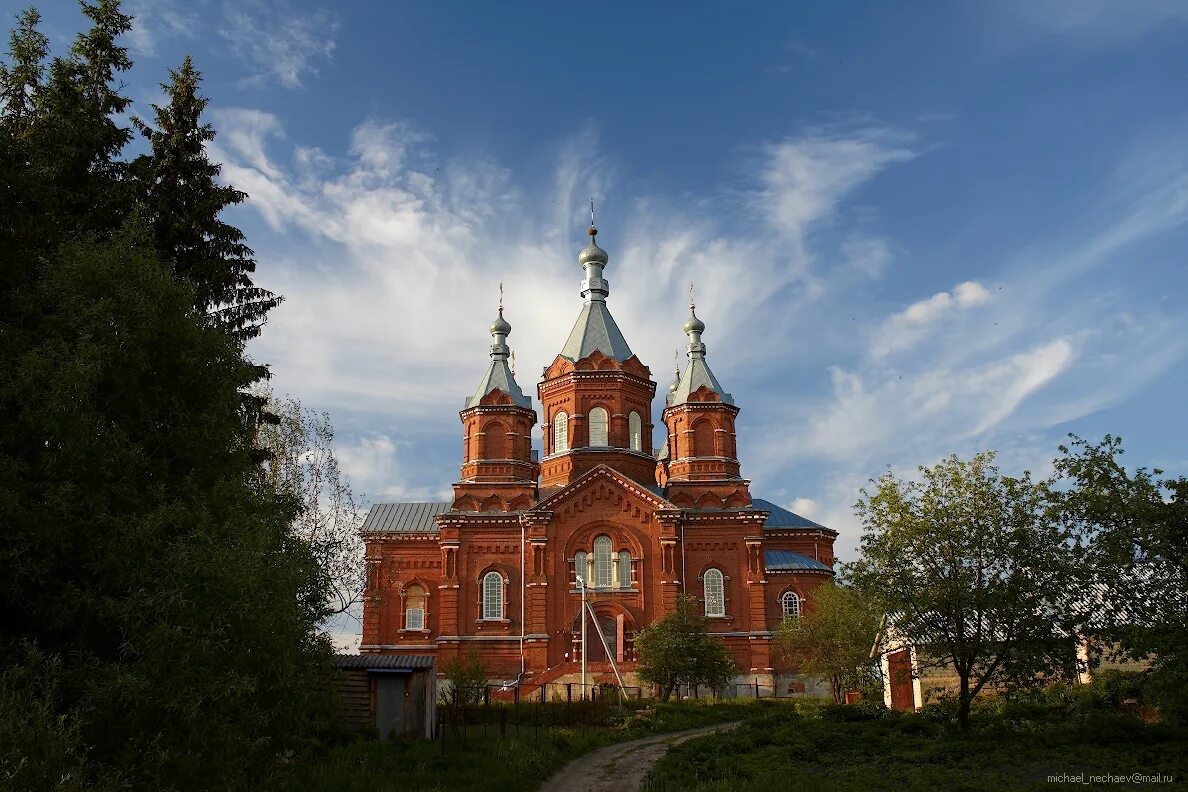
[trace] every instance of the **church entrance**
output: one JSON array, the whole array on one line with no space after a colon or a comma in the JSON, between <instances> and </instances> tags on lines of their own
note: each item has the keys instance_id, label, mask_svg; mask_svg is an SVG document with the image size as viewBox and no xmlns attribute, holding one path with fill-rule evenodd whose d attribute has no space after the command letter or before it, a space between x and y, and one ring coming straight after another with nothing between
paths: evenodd
<instances>
[{"instance_id":1,"label":"church entrance","mask_svg":"<svg viewBox=\"0 0 1188 792\"><path fill-rule=\"evenodd\" d=\"M605 639L606 649L599 639L594 620L587 614L586 628L588 645L587 650L587 662L604 662L608 659L606 648L609 648L612 657L618 658L618 629L617 620L612 616L603 614L597 616L597 626ZM573 643L576 653L575 658L580 660L581 620L580 616L574 619L572 627Z\"/></svg>"}]
</instances>

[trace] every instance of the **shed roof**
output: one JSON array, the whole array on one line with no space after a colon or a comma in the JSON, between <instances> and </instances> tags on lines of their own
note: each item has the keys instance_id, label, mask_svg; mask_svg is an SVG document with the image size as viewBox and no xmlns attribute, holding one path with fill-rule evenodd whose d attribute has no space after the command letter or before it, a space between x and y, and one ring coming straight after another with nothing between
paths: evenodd
<instances>
[{"instance_id":1,"label":"shed roof","mask_svg":"<svg viewBox=\"0 0 1188 792\"><path fill-rule=\"evenodd\" d=\"M817 571L832 572L831 568L826 564L793 551L778 549L768 549L764 551L765 570L769 572L776 571Z\"/></svg>"},{"instance_id":2,"label":"shed roof","mask_svg":"<svg viewBox=\"0 0 1188 792\"><path fill-rule=\"evenodd\" d=\"M344 655L340 654L335 656L335 665L339 668L392 669L434 669L435 661L433 656L423 655L391 654L374 654Z\"/></svg>"},{"instance_id":3,"label":"shed roof","mask_svg":"<svg viewBox=\"0 0 1188 792\"><path fill-rule=\"evenodd\" d=\"M386 532L415 533L438 532L434 518L450 510L452 504L448 502L410 502L408 503L381 503L373 504L361 528L360 533Z\"/></svg>"}]
</instances>

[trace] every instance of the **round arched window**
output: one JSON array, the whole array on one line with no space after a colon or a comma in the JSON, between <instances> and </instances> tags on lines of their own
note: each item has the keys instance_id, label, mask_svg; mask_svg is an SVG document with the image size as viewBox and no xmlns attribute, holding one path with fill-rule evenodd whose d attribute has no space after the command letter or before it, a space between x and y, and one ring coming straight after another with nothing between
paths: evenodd
<instances>
[{"instance_id":1,"label":"round arched window","mask_svg":"<svg viewBox=\"0 0 1188 792\"><path fill-rule=\"evenodd\" d=\"M612 583L613 572L612 549L611 539L605 535L599 535L594 541L594 587L610 587Z\"/></svg>"},{"instance_id":2,"label":"round arched window","mask_svg":"<svg viewBox=\"0 0 1188 792\"><path fill-rule=\"evenodd\" d=\"M568 450L568 415L563 411L558 413L554 416L553 425L553 453L560 453Z\"/></svg>"},{"instance_id":3,"label":"round arched window","mask_svg":"<svg viewBox=\"0 0 1188 792\"><path fill-rule=\"evenodd\" d=\"M784 620L800 617L800 600L798 594L793 591L787 591L780 596L781 607Z\"/></svg>"},{"instance_id":4,"label":"round arched window","mask_svg":"<svg viewBox=\"0 0 1188 792\"><path fill-rule=\"evenodd\" d=\"M703 579L705 598L705 616L725 616L724 595L724 578L722 572L717 569L710 569L705 572Z\"/></svg>"},{"instance_id":5,"label":"round arched window","mask_svg":"<svg viewBox=\"0 0 1188 792\"><path fill-rule=\"evenodd\" d=\"M629 415L629 445L632 451L642 451L642 420L638 413L633 411Z\"/></svg>"},{"instance_id":6,"label":"round arched window","mask_svg":"<svg viewBox=\"0 0 1188 792\"><path fill-rule=\"evenodd\" d=\"M592 447L609 445L608 430L608 415L606 410L601 407L596 407L590 410L589 417L589 445Z\"/></svg>"}]
</instances>

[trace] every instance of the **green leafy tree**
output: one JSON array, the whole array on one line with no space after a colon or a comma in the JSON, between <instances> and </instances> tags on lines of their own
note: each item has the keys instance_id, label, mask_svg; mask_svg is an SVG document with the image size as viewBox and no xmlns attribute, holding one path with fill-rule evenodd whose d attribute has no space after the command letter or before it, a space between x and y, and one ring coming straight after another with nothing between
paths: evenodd
<instances>
[{"instance_id":1,"label":"green leafy tree","mask_svg":"<svg viewBox=\"0 0 1188 792\"><path fill-rule=\"evenodd\" d=\"M448 659L440 668L445 684L440 687L438 696L440 703L444 706L447 721L452 724L460 724L464 708L482 703L489 677L489 671L475 650L471 649L464 655Z\"/></svg>"},{"instance_id":2,"label":"green leafy tree","mask_svg":"<svg viewBox=\"0 0 1188 792\"><path fill-rule=\"evenodd\" d=\"M990 684L1034 685L1037 675L1068 675L1073 657L1071 639L1079 620L1068 597L1077 587L1077 554L1071 533L1051 513L1048 483L1002 475L993 464L994 453L983 452L966 461L952 455L931 468L921 467L919 480L904 482L889 472L875 482L873 491L864 490L855 510L863 523L862 558L851 567L852 578L886 614L893 633L917 646L922 668L932 665L951 669L958 677L957 717L960 728L967 731L972 698Z\"/></svg>"},{"instance_id":3,"label":"green leafy tree","mask_svg":"<svg viewBox=\"0 0 1188 792\"><path fill-rule=\"evenodd\" d=\"M227 207L237 205L247 198L244 192L218 182L220 166L209 159L205 146L216 136L212 126L201 121L208 100L199 94L201 77L188 55L179 69L170 71L171 82L161 85L169 100L165 106L154 105L155 128L136 118L134 124L148 142L151 151L135 160L131 169L136 192L160 255L177 276L193 286L196 307L240 342L258 336L268 311L281 302L281 298L254 285L251 279L256 264L240 230L222 221L219 216Z\"/></svg>"},{"instance_id":4,"label":"green leafy tree","mask_svg":"<svg viewBox=\"0 0 1188 792\"><path fill-rule=\"evenodd\" d=\"M1084 569L1088 578L1080 587L1093 610L1084 631L1098 650L1117 644L1130 659L1147 659L1153 663L1155 692L1166 715L1188 718L1188 599L1188 477L1162 478L1164 471L1139 468L1130 473L1121 462L1123 450L1121 439L1108 435L1095 445L1074 436L1068 446L1061 446L1062 457L1054 463L1066 486L1060 489L1059 502L1065 520L1087 548Z\"/></svg>"},{"instance_id":5,"label":"green leafy tree","mask_svg":"<svg viewBox=\"0 0 1188 792\"><path fill-rule=\"evenodd\" d=\"M814 589L808 596L808 606L799 617L786 619L777 629L775 639L776 648L798 672L828 681L835 704L842 703L845 690L853 688L869 688L874 680L871 652L879 629L880 614L867 597L854 588L837 584L832 579Z\"/></svg>"},{"instance_id":6,"label":"green leafy tree","mask_svg":"<svg viewBox=\"0 0 1188 792\"><path fill-rule=\"evenodd\" d=\"M8 418L0 424L0 545L0 667L27 662L30 646L49 659L8 682L26 687L8 691L9 700L50 701L64 728L74 729L95 777L120 778L136 786L212 788L243 783L249 771L314 733L330 712L321 681L330 648L317 629L326 612L326 580L310 547L289 532L301 504L267 484L250 454L252 439L240 419L238 391L253 374L234 343L195 316L191 291L173 278L144 242L131 232L109 242L65 246L30 301L20 345L6 345L0 407Z\"/></svg>"},{"instance_id":7,"label":"green leafy tree","mask_svg":"<svg viewBox=\"0 0 1188 792\"><path fill-rule=\"evenodd\" d=\"M637 672L642 681L659 686L662 700L667 702L678 685L702 685L717 689L725 686L737 674L737 667L726 646L710 634L709 629L710 620L699 613L697 599L683 594L678 600L676 611L654 622L639 632L634 643L638 661Z\"/></svg>"}]
</instances>

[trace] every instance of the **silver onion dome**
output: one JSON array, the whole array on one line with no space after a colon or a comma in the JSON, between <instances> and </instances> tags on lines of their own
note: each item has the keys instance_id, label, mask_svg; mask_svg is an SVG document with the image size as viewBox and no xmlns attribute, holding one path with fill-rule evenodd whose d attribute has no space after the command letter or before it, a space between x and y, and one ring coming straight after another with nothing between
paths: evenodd
<instances>
[{"instance_id":1,"label":"silver onion dome","mask_svg":"<svg viewBox=\"0 0 1188 792\"><path fill-rule=\"evenodd\" d=\"M512 329L510 324L503 318L502 308L500 308L498 318L494 321L490 327L490 331L491 335L509 335Z\"/></svg>"},{"instance_id":2,"label":"silver onion dome","mask_svg":"<svg viewBox=\"0 0 1188 792\"><path fill-rule=\"evenodd\" d=\"M691 305L691 316L683 326L683 330L686 334L697 333L699 334L705 331L705 325L695 314L695 310Z\"/></svg>"},{"instance_id":3,"label":"silver onion dome","mask_svg":"<svg viewBox=\"0 0 1188 792\"><path fill-rule=\"evenodd\" d=\"M579 255L579 264L584 267L592 263L604 266L608 263L609 258L607 252L597 245L596 240L597 229L592 224L587 232L591 238L590 243Z\"/></svg>"}]
</instances>

